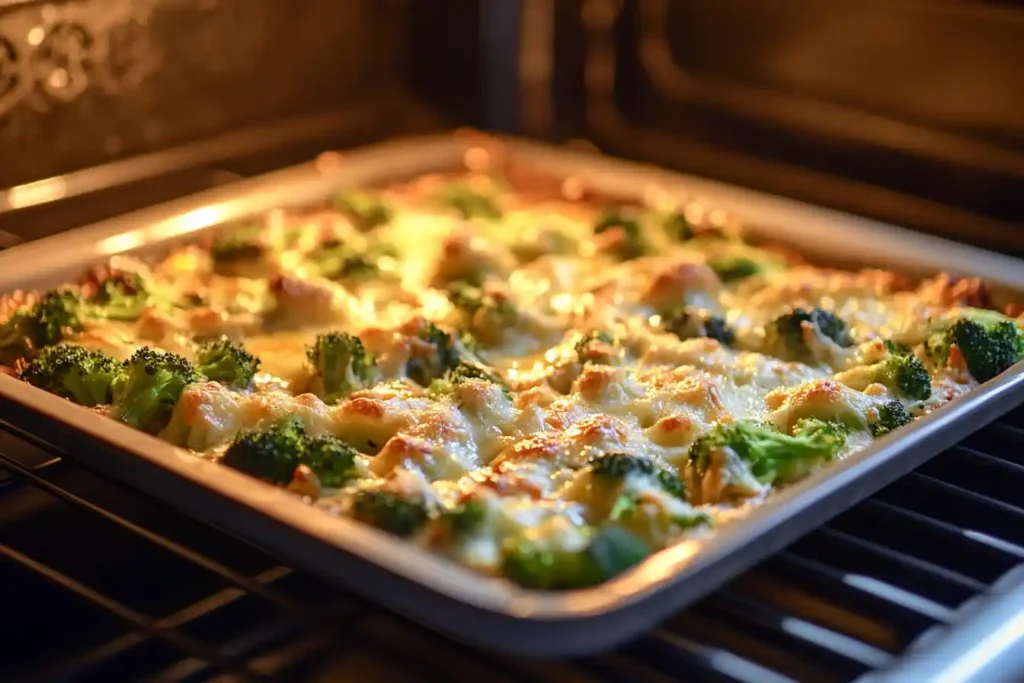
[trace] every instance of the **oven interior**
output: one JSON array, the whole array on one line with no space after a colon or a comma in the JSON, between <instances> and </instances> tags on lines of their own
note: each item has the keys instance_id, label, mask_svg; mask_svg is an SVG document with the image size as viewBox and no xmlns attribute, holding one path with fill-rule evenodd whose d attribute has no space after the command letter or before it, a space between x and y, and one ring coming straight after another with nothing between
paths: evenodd
<instances>
[{"instance_id":1,"label":"oven interior","mask_svg":"<svg viewBox=\"0 0 1024 683\"><path fill-rule=\"evenodd\" d=\"M1017 255L1024 253L1024 197L1012 190L1024 174L1024 77L1024 11L1007 1L814 3L623 0L309 0L291 4L270 0L83 0L63 2L0 1L0 249L313 157L317 153L396 136L471 126L580 145L853 212ZM1005 635L1024 608L1024 409L1016 409L635 641L598 657L562 662L514 660L456 643L282 563L267 553L84 468L75 458L0 415L0 574L8 588L2 680L433 680L647 680L782 681L923 680L964 673L963 680L1011 680L1024 664Z\"/></svg>"}]
</instances>

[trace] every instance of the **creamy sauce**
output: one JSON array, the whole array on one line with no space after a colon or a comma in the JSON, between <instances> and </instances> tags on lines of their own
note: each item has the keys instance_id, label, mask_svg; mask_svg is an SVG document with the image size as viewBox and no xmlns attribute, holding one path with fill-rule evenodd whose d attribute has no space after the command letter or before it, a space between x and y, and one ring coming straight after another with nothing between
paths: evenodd
<instances>
[{"instance_id":1,"label":"creamy sauce","mask_svg":"<svg viewBox=\"0 0 1024 683\"><path fill-rule=\"evenodd\" d=\"M186 387L161 438L214 458L241 432L265 427L286 416L298 416L311 434L335 434L360 450L359 479L342 488L315 491L319 508L346 515L352 493L366 487L411 492L450 507L469 498L485 502L485 524L467 539L419 540L480 571L497 574L506 539L523 536L539 547L584 548L592 526L602 524L623 494L635 498L630 528L657 548L707 533L707 525L681 522L700 514L720 525L750 513L769 491L755 486L748 497L691 504L668 495L651 476L630 476L613 489L596 481L586 466L592 457L616 451L643 456L694 486L687 464L689 446L715 426L746 419L769 422L787 433L806 417L842 422L850 430L840 458L871 445L870 423L880 404L897 396L872 380L868 366L884 357L878 340L892 338L920 346L931 318L950 309L933 282L902 290L895 275L879 271L845 272L789 264L781 254L751 246L732 234L677 242L649 213L640 218L647 253L623 261L623 230L594 231L598 211L585 204L531 206L507 194L505 217L464 219L433 204L411 202L421 184L385 193L395 212L389 223L364 233L345 215L330 211L276 218L263 229L265 252L244 278L218 273L207 249L190 246L173 253L148 272L164 300L199 302L191 306L155 306L133 322L91 321L73 341L124 359L140 346L151 345L191 357L193 337L243 336L247 349L262 360L261 373L250 391L234 391L211 382ZM467 382L444 396L431 394L405 377L421 320L472 333L483 342L479 357L501 374L508 390L486 382ZM304 349L326 329L356 333L377 360L380 383L331 406L310 393L312 373ZM816 306L834 311L849 324L853 343L842 349L828 340L807 341L813 357L796 362L771 355L764 326L790 308ZM662 327L669 310L683 305L721 315L736 337L729 345L706 337L683 339ZM368 248L387 247L370 276L324 277L318 254L331 241ZM933 367L933 396L922 402L903 401L921 415L967 391L976 383L960 369ZM458 308L446 288L454 280L469 280L512 313L492 318ZM600 362L582 362L576 347L586 335L600 330L615 340ZM760 272L726 283L710 265L726 258L750 260Z\"/></svg>"}]
</instances>

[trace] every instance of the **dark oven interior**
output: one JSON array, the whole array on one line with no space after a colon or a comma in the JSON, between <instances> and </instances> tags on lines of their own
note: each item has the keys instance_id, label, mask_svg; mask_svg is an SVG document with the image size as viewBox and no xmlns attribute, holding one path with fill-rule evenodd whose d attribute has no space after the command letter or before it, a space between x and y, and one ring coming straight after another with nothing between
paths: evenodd
<instances>
[{"instance_id":1,"label":"dark oven interior","mask_svg":"<svg viewBox=\"0 0 1024 683\"><path fill-rule=\"evenodd\" d=\"M886 2L601 0L302 0L86 0L63 2L0 1L0 249L312 157L322 150L468 125L576 144L802 199L1017 254L1024 252L1024 197L1015 189L1024 175L1024 38L1024 10L1011 1ZM68 452L26 433L17 415L0 415L0 573L9 598L2 627L2 680L435 680L594 680L849 681L873 673L888 680L928 680L944 671L975 680L1011 680L1014 642L1002 637L1024 606L1024 412L1018 408L622 649L571 663L515 660L456 643L282 563L273 556L87 470Z\"/></svg>"}]
</instances>

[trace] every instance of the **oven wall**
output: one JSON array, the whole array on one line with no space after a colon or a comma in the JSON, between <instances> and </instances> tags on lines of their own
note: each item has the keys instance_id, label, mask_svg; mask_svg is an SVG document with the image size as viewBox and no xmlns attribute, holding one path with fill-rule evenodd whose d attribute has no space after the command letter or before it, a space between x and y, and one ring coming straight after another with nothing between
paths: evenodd
<instances>
[{"instance_id":1,"label":"oven wall","mask_svg":"<svg viewBox=\"0 0 1024 683\"><path fill-rule=\"evenodd\" d=\"M437 127L478 122L479 78L473 53L478 4L472 0L436 3L407 0L79 0L60 2L0 1L0 188L152 151L156 151L257 125L334 112L353 120L353 137L371 139L408 130L419 111Z\"/></svg>"},{"instance_id":2,"label":"oven wall","mask_svg":"<svg viewBox=\"0 0 1024 683\"><path fill-rule=\"evenodd\" d=\"M674 167L1011 250L1024 250L1024 115L1024 4L994 0L862 0L856 1L778 0L584 0L558 4L559 50L562 56L559 97L565 110L560 135L587 138L606 150Z\"/></svg>"}]
</instances>

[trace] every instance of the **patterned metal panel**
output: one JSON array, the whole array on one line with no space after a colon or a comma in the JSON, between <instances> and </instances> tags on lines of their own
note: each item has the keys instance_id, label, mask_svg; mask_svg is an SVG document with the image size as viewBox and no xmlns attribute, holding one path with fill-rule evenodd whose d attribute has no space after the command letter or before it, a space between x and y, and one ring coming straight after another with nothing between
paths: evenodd
<instances>
[{"instance_id":1,"label":"patterned metal panel","mask_svg":"<svg viewBox=\"0 0 1024 683\"><path fill-rule=\"evenodd\" d=\"M394 85L401 75L404 3L391 0L151 0L83 0L54 3L0 1L0 186L7 186L193 140L241 127L304 113L340 109L357 98Z\"/></svg>"}]
</instances>

